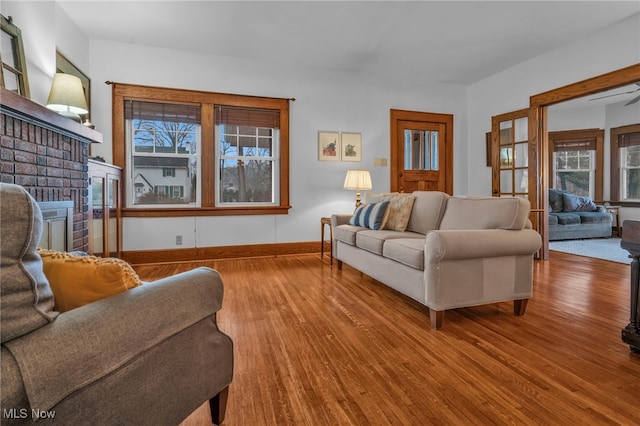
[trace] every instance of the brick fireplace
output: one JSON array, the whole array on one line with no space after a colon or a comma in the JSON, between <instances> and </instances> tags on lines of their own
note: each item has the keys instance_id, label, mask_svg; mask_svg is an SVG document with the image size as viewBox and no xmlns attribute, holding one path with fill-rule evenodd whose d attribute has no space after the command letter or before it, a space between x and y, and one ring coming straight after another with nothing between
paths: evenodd
<instances>
[{"instance_id":1,"label":"brick fireplace","mask_svg":"<svg viewBox=\"0 0 640 426\"><path fill-rule=\"evenodd\" d=\"M29 100L21 97L0 87L0 182L23 185L38 202L73 201L73 250L88 251L89 246L88 183L87 171L89 144L95 142L102 143L101 134Z\"/></svg>"}]
</instances>

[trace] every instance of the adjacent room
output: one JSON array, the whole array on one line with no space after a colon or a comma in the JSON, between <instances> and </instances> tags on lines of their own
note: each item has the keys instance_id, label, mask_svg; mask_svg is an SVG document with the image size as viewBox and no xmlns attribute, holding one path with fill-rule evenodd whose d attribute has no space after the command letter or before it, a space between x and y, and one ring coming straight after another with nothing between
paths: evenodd
<instances>
[{"instance_id":1,"label":"adjacent room","mask_svg":"<svg viewBox=\"0 0 640 426\"><path fill-rule=\"evenodd\" d=\"M2 351L2 426L40 422L65 425L246 425L639 424L640 317L640 4L636 1L137 1L2 1L0 155Z\"/></svg>"}]
</instances>

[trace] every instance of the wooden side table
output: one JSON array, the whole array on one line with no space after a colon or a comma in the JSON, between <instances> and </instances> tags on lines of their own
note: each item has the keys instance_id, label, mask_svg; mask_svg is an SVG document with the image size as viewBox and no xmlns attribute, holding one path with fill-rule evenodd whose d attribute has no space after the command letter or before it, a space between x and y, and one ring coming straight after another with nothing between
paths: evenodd
<instances>
[{"instance_id":1,"label":"wooden side table","mask_svg":"<svg viewBox=\"0 0 640 426\"><path fill-rule=\"evenodd\" d=\"M333 259L332 247L333 237L331 223L331 217L322 217L321 220L321 261L324 256L324 246L325 242L324 233L325 225L329 225L330 237L330 265L332 265Z\"/></svg>"}]
</instances>

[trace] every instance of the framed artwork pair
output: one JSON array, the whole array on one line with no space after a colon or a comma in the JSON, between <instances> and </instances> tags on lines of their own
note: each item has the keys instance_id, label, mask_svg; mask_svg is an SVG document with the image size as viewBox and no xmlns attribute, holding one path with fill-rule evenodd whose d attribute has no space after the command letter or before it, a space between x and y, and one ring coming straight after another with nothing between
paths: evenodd
<instances>
[{"instance_id":1,"label":"framed artwork pair","mask_svg":"<svg viewBox=\"0 0 640 426\"><path fill-rule=\"evenodd\" d=\"M339 161L358 162L362 161L362 137L361 133L342 132L322 131L318 131L318 157L319 161Z\"/></svg>"}]
</instances>

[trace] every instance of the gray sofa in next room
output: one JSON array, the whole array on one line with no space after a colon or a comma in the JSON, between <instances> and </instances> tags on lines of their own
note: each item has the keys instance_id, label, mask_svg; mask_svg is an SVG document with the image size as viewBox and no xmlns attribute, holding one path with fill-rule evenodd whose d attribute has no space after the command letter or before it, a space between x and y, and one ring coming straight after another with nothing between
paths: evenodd
<instances>
[{"instance_id":1,"label":"gray sofa in next room","mask_svg":"<svg viewBox=\"0 0 640 426\"><path fill-rule=\"evenodd\" d=\"M549 189L549 241L594 238L610 238L612 235L612 216L604 206L596 206L594 202L588 197L580 197L572 194L567 191L555 189Z\"/></svg>"}]
</instances>

